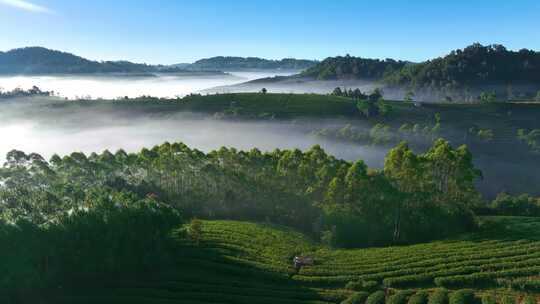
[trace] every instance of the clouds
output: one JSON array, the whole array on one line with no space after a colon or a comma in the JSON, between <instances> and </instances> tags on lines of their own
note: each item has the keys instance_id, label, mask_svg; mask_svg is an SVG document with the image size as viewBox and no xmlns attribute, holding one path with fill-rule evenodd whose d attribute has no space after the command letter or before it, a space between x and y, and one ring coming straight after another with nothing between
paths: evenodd
<instances>
[{"instance_id":1,"label":"clouds","mask_svg":"<svg viewBox=\"0 0 540 304\"><path fill-rule=\"evenodd\" d=\"M46 7L31 3L25 0L0 0L0 5L4 5L23 10L30 12L41 13L54 13L54 11Z\"/></svg>"}]
</instances>

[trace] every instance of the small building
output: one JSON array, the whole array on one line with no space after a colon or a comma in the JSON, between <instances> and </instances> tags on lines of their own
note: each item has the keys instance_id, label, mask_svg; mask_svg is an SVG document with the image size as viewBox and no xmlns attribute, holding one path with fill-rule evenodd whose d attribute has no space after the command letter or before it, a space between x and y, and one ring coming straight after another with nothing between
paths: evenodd
<instances>
[{"instance_id":1,"label":"small building","mask_svg":"<svg viewBox=\"0 0 540 304\"><path fill-rule=\"evenodd\" d=\"M302 256L295 256L293 260L294 266L296 269L300 269L302 267L306 266L310 266L314 265L314 260L312 257Z\"/></svg>"}]
</instances>

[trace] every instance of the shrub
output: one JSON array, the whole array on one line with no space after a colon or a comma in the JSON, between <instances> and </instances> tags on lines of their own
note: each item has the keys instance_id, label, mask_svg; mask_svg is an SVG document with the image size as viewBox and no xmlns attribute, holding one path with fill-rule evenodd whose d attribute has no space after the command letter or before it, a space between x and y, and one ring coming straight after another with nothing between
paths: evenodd
<instances>
[{"instance_id":1,"label":"shrub","mask_svg":"<svg viewBox=\"0 0 540 304\"><path fill-rule=\"evenodd\" d=\"M369 296L366 301L365 304L384 304L385 302L385 293L382 291L376 291Z\"/></svg>"},{"instance_id":2,"label":"shrub","mask_svg":"<svg viewBox=\"0 0 540 304\"><path fill-rule=\"evenodd\" d=\"M400 290L402 291L398 291L394 294L389 297L387 302L385 303L390 304L403 304L407 303L408 298L414 293L414 291L406 290Z\"/></svg>"},{"instance_id":3,"label":"shrub","mask_svg":"<svg viewBox=\"0 0 540 304\"><path fill-rule=\"evenodd\" d=\"M475 304L476 302L475 296L473 291L469 289L462 289L454 292L450 294L449 300L449 304Z\"/></svg>"},{"instance_id":4,"label":"shrub","mask_svg":"<svg viewBox=\"0 0 540 304\"><path fill-rule=\"evenodd\" d=\"M375 281L363 281L362 284L362 290L367 291L374 291L378 289L379 288L379 284Z\"/></svg>"},{"instance_id":5,"label":"shrub","mask_svg":"<svg viewBox=\"0 0 540 304\"><path fill-rule=\"evenodd\" d=\"M190 223L188 230L188 234L191 240L197 244L198 246L202 237L202 221L196 218L193 218Z\"/></svg>"},{"instance_id":6,"label":"shrub","mask_svg":"<svg viewBox=\"0 0 540 304\"><path fill-rule=\"evenodd\" d=\"M418 291L417 293L411 296L408 302L408 304L427 304L428 302L428 298L429 294L425 291Z\"/></svg>"},{"instance_id":7,"label":"shrub","mask_svg":"<svg viewBox=\"0 0 540 304\"><path fill-rule=\"evenodd\" d=\"M449 299L448 298L448 291L445 289L437 289L429 296L428 300L428 304L448 304Z\"/></svg>"},{"instance_id":8,"label":"shrub","mask_svg":"<svg viewBox=\"0 0 540 304\"><path fill-rule=\"evenodd\" d=\"M496 299L494 295L490 294L486 294L482 296L481 301L482 304L496 304Z\"/></svg>"},{"instance_id":9,"label":"shrub","mask_svg":"<svg viewBox=\"0 0 540 304\"><path fill-rule=\"evenodd\" d=\"M342 304L364 304L369 295L367 292L354 292L350 297L345 300L340 303Z\"/></svg>"},{"instance_id":10,"label":"shrub","mask_svg":"<svg viewBox=\"0 0 540 304\"><path fill-rule=\"evenodd\" d=\"M516 300L514 296L506 295L507 296L503 296L503 298L501 300L501 304L515 304L516 302Z\"/></svg>"},{"instance_id":11,"label":"shrub","mask_svg":"<svg viewBox=\"0 0 540 304\"><path fill-rule=\"evenodd\" d=\"M531 295L527 295L522 301L521 304L537 304L537 301L535 297Z\"/></svg>"},{"instance_id":12,"label":"shrub","mask_svg":"<svg viewBox=\"0 0 540 304\"><path fill-rule=\"evenodd\" d=\"M359 291L363 291L372 292L377 290L379 286L379 284L375 281L365 281L359 280L361 281L350 281L346 284L345 288L350 290Z\"/></svg>"},{"instance_id":13,"label":"shrub","mask_svg":"<svg viewBox=\"0 0 540 304\"><path fill-rule=\"evenodd\" d=\"M345 289L351 290L358 291L364 290L362 288L362 282L358 281L350 281L346 284Z\"/></svg>"}]
</instances>

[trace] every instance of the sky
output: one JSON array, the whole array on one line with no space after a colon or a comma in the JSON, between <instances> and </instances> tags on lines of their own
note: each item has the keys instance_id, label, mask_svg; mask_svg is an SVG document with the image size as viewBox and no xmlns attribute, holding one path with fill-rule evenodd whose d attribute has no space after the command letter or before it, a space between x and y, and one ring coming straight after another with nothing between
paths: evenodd
<instances>
[{"instance_id":1,"label":"sky","mask_svg":"<svg viewBox=\"0 0 540 304\"><path fill-rule=\"evenodd\" d=\"M212 56L255 56L273 59L288 58L324 59L329 56L349 54L369 58L391 58L414 61L420 61L444 55L452 50L465 47L475 42L486 44L498 43L513 49L529 48L540 51L540 1L533 0L346 0L149 0L0 0L0 51L27 46L42 46L69 52L94 60L126 60L156 64L185 63Z\"/></svg>"}]
</instances>

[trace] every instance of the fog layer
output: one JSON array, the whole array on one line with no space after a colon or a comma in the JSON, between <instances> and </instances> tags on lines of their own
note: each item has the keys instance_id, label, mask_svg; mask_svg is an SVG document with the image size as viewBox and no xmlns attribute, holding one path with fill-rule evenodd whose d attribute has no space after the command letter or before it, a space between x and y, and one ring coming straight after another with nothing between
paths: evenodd
<instances>
[{"instance_id":1,"label":"fog layer","mask_svg":"<svg viewBox=\"0 0 540 304\"><path fill-rule=\"evenodd\" d=\"M371 166L380 166L386 150L372 147L362 147L356 144L342 143L317 138L308 134L315 124L319 127L325 127L330 121L259 122L251 121L229 121L219 120L207 115L188 113L166 113L148 116L143 113L131 113L128 109L112 113L93 106L83 108L68 106L54 106L63 102L50 99L22 99L0 102L0 160L4 160L6 153L13 149L38 153L47 158L56 153L62 155L78 151L87 153L100 152L107 149L113 152L120 149L132 152L166 142L182 142L191 147L206 151L217 149L223 146L246 150L257 148L268 152L277 148L292 148L307 149L316 144L320 144L326 151L338 157L350 160L363 159Z\"/></svg>"},{"instance_id":2,"label":"fog layer","mask_svg":"<svg viewBox=\"0 0 540 304\"><path fill-rule=\"evenodd\" d=\"M168 97L183 96L190 93L194 93L211 88L232 85L256 79L275 76L285 76L293 74L298 71L266 71L238 72L232 71L225 74L175 74L136 76L108 76L104 75L98 76L75 76L71 75L59 76L0 76L0 88L10 91L18 87L24 89L28 89L35 85L45 91L54 91L62 96L74 99L79 97L84 98L88 97L110 99L126 96L131 97L137 97L143 95L148 95L158 97Z\"/></svg>"}]
</instances>

